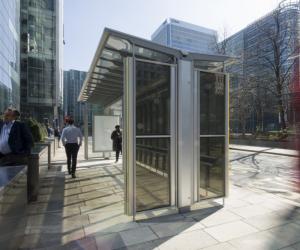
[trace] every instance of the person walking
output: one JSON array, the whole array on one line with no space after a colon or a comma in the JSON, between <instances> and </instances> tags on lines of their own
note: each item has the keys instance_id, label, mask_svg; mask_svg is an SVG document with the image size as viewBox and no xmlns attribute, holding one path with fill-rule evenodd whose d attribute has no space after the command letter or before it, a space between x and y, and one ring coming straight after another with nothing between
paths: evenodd
<instances>
[{"instance_id":1,"label":"person walking","mask_svg":"<svg viewBox=\"0 0 300 250\"><path fill-rule=\"evenodd\" d=\"M72 174L72 178L76 178L75 171L76 173L77 158L78 152L80 147L82 143L82 137L83 137L80 129L74 126L74 121L72 117L70 117L66 119L66 125L67 125L63 130L61 135L61 139L62 143L65 148L67 158L68 174Z\"/></svg>"},{"instance_id":2,"label":"person walking","mask_svg":"<svg viewBox=\"0 0 300 250\"><path fill-rule=\"evenodd\" d=\"M113 142L113 151L117 152L116 153L116 159L115 163L117 163L118 162L120 153L122 153L122 133L119 125L116 125L114 130L111 135L111 138Z\"/></svg>"},{"instance_id":3,"label":"person walking","mask_svg":"<svg viewBox=\"0 0 300 250\"><path fill-rule=\"evenodd\" d=\"M17 120L20 116L20 112L16 109L12 108L7 108L3 114L3 121L0 121L0 165L11 165L26 164L29 155L33 144L33 138L31 133L29 129L26 124Z\"/></svg>"},{"instance_id":4,"label":"person walking","mask_svg":"<svg viewBox=\"0 0 300 250\"><path fill-rule=\"evenodd\" d=\"M61 134L59 127L56 127L54 130L54 135L56 139L57 137L58 147L59 148L60 148L60 144Z\"/></svg>"}]
</instances>

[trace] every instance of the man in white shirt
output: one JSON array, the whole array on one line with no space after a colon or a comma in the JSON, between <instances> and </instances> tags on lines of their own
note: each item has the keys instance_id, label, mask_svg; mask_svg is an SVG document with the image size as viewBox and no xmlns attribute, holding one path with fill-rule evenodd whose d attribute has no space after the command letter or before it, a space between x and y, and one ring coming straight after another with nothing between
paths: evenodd
<instances>
[{"instance_id":1,"label":"man in white shirt","mask_svg":"<svg viewBox=\"0 0 300 250\"><path fill-rule=\"evenodd\" d=\"M73 118L70 117L66 119L67 126L63 129L61 137L62 143L65 147L66 154L67 158L68 174L72 174L72 178L76 178L75 171L76 173L77 158L78 152L80 147L82 143L82 137L83 137L80 129L74 126L74 122Z\"/></svg>"}]
</instances>

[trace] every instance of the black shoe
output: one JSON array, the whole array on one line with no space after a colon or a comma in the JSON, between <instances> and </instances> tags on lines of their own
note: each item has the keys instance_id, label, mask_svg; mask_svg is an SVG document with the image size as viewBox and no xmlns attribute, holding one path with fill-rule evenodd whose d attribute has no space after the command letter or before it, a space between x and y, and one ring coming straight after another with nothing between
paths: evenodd
<instances>
[{"instance_id":1,"label":"black shoe","mask_svg":"<svg viewBox=\"0 0 300 250\"><path fill-rule=\"evenodd\" d=\"M75 173L72 173L72 178L76 178L76 177Z\"/></svg>"}]
</instances>

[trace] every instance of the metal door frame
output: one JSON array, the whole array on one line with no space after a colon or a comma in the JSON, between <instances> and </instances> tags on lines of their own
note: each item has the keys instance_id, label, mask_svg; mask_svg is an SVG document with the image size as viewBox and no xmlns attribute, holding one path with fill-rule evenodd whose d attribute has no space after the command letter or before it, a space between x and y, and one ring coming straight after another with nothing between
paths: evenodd
<instances>
[{"instance_id":1,"label":"metal door frame","mask_svg":"<svg viewBox=\"0 0 300 250\"><path fill-rule=\"evenodd\" d=\"M177 122L176 124L177 116L177 65L149 60L139 59L134 57L124 57L124 101L123 110L124 128L123 159L125 177L124 175L125 185L125 214L132 216L134 221L137 215L136 208L136 138L149 138L153 137L158 138L170 138L170 207L176 206L177 202L177 185L176 187L177 179L177 149L176 145L177 137ZM136 136L136 62L143 62L162 65L170 66L170 113L170 135L139 136ZM138 214L142 214L145 212L138 212ZM153 210L147 210L146 213Z\"/></svg>"},{"instance_id":2,"label":"metal door frame","mask_svg":"<svg viewBox=\"0 0 300 250\"><path fill-rule=\"evenodd\" d=\"M229 74L224 72L220 72L198 69L194 68L193 75L194 73L194 133L194 178L193 180L194 184L194 190L193 194L194 202L198 202L205 201L212 199L218 199L216 198L200 199L199 193L200 179L200 143L201 137L225 137L225 150L224 148L225 155L224 186L225 184L224 190L225 194L224 197L228 197L229 187L229 163L228 159L229 155ZM224 103L225 113L225 135L208 135L200 136L200 118L199 114L200 110L200 85L201 83L199 78L198 80L198 74L202 72L207 73L217 74L225 76L225 99Z\"/></svg>"}]
</instances>

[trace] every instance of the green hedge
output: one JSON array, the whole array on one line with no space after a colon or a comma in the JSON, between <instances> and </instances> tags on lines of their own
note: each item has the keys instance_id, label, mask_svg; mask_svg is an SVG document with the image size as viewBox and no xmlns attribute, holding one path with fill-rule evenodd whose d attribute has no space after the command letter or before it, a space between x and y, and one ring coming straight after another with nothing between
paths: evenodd
<instances>
[{"instance_id":1,"label":"green hedge","mask_svg":"<svg viewBox=\"0 0 300 250\"><path fill-rule=\"evenodd\" d=\"M36 142L42 142L46 140L44 139L48 136L46 126L38 122L34 119L33 118L29 118L24 121L26 123L30 130L32 134L35 143Z\"/></svg>"},{"instance_id":2,"label":"green hedge","mask_svg":"<svg viewBox=\"0 0 300 250\"><path fill-rule=\"evenodd\" d=\"M47 130L45 125L38 122L36 120L32 118L29 118L24 120L25 124L27 125L30 130L34 140L34 142L44 142L46 137L48 136ZM0 115L0 120L4 119L3 118L3 115Z\"/></svg>"}]
</instances>

